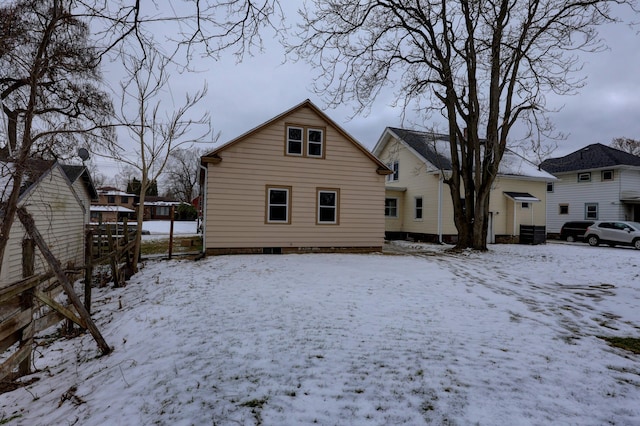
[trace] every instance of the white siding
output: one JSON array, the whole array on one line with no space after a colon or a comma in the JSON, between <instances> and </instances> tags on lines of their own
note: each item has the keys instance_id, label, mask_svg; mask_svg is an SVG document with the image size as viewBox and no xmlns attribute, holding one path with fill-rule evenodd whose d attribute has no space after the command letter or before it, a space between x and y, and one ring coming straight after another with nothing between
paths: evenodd
<instances>
[{"instance_id":1,"label":"white siding","mask_svg":"<svg viewBox=\"0 0 640 426\"><path fill-rule=\"evenodd\" d=\"M591 171L591 182L578 182L578 173L574 172L556 174L559 180L554 183L554 191L547 194L547 233L559 233L562 226L566 221L585 220L585 204L590 203L598 203L598 220L620 220L631 219L625 217L624 205L620 201L620 195L623 188L633 188L640 191L640 173L635 171L615 169L613 181L602 181L600 170ZM568 214L559 215L560 205L568 205Z\"/></svg>"},{"instance_id":2,"label":"white siding","mask_svg":"<svg viewBox=\"0 0 640 426\"><path fill-rule=\"evenodd\" d=\"M59 167L55 166L31 189L20 203L20 206L24 206L33 217L37 228L56 257L65 268L70 263L77 266L82 265L84 260L84 213L81 205L77 197L71 188L68 181ZM0 281L0 286L5 286L22 278L22 243L25 236L25 232L17 217L11 229L11 233L5 253ZM44 272L50 268L39 254L36 259L36 273Z\"/></svg>"}]
</instances>

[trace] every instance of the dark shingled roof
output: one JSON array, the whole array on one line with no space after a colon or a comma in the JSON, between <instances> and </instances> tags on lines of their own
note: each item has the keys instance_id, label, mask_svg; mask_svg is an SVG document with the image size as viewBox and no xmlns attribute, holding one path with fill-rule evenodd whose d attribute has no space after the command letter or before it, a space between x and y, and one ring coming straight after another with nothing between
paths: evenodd
<instances>
[{"instance_id":1,"label":"dark shingled roof","mask_svg":"<svg viewBox=\"0 0 640 426\"><path fill-rule=\"evenodd\" d=\"M440 134L429 132L425 132L389 127L390 130L428 161L435 166L443 170L451 170L451 163L449 159L436 152L433 146L435 141L449 141L449 136L444 134Z\"/></svg>"},{"instance_id":2,"label":"dark shingled roof","mask_svg":"<svg viewBox=\"0 0 640 426\"><path fill-rule=\"evenodd\" d=\"M82 178L92 200L98 200L98 194L87 169L84 165L61 165L61 167L67 177L72 184L78 179Z\"/></svg>"},{"instance_id":3,"label":"dark shingled roof","mask_svg":"<svg viewBox=\"0 0 640 426\"><path fill-rule=\"evenodd\" d=\"M598 169L625 165L640 167L640 157L599 143L596 143L585 147L563 157L548 159L541 163L540 167L550 173L558 173L594 169Z\"/></svg>"}]
</instances>

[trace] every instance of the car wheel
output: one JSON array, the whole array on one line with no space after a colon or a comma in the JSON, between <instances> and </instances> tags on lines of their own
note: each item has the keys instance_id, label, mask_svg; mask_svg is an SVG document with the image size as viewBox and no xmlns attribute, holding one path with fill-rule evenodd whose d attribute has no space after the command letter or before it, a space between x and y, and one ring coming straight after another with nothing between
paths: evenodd
<instances>
[{"instance_id":1,"label":"car wheel","mask_svg":"<svg viewBox=\"0 0 640 426\"><path fill-rule=\"evenodd\" d=\"M566 241L569 242L575 242L575 237L571 235L569 235L568 237L567 235Z\"/></svg>"},{"instance_id":2,"label":"car wheel","mask_svg":"<svg viewBox=\"0 0 640 426\"><path fill-rule=\"evenodd\" d=\"M587 241L590 246L598 246L599 244L599 239L597 236L593 235L587 237Z\"/></svg>"},{"instance_id":3,"label":"car wheel","mask_svg":"<svg viewBox=\"0 0 640 426\"><path fill-rule=\"evenodd\" d=\"M633 243L634 248L640 250L640 238L638 238L634 240Z\"/></svg>"}]
</instances>

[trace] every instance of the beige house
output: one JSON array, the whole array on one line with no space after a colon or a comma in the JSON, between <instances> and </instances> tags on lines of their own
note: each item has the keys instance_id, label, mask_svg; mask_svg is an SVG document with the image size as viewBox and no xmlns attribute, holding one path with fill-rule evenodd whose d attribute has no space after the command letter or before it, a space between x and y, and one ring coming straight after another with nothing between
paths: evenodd
<instances>
[{"instance_id":1,"label":"beige house","mask_svg":"<svg viewBox=\"0 0 640 426\"><path fill-rule=\"evenodd\" d=\"M451 171L448 136L439 134L387 127L372 152L394 171L386 180L385 213L385 228L388 238L409 238L437 242L455 242L457 237L450 191L442 179ZM545 226L546 193L547 183L556 180L553 176L511 151L506 151L491 192L488 242L513 241L519 234L521 225Z\"/></svg>"},{"instance_id":2,"label":"beige house","mask_svg":"<svg viewBox=\"0 0 640 426\"><path fill-rule=\"evenodd\" d=\"M208 254L237 253L276 253L318 251L380 251L384 241L384 177L390 173L387 167L308 100L300 104L205 155L201 158L203 187L204 249Z\"/></svg>"},{"instance_id":3,"label":"beige house","mask_svg":"<svg viewBox=\"0 0 640 426\"><path fill-rule=\"evenodd\" d=\"M80 266L84 264L84 230L86 209L81 198L72 187L71 183L59 163L40 160L30 160L18 203L19 207L25 207L34 219L36 227L42 235L52 252L64 267L73 265ZM28 237L17 216L11 228L10 236L2 262L2 268L0 272L0 287L4 287L22 278L23 241ZM0 162L0 194L3 200L10 195L6 192L12 186L13 162ZM49 269L48 265L36 249L35 273L40 273Z\"/></svg>"}]
</instances>

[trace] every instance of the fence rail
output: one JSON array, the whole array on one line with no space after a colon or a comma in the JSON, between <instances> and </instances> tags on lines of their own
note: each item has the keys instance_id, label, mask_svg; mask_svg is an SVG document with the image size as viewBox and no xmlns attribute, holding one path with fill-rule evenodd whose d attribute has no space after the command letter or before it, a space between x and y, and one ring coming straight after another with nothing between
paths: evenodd
<instances>
[{"instance_id":1,"label":"fence rail","mask_svg":"<svg viewBox=\"0 0 640 426\"><path fill-rule=\"evenodd\" d=\"M24 278L0 290L0 353L4 353L18 344L14 351L0 363L0 381L10 380L30 373L32 366L31 360L34 343L34 336L64 320L74 323L91 332L103 354L108 353L111 349L104 340L90 317L92 280L94 268L107 263L110 267L114 286L121 286L132 273L131 259L135 241L129 241L128 229L125 225L123 236L115 237L112 232L110 226L106 226L106 235L99 234L93 229L87 229L85 241L85 265L71 270L63 270L44 242L28 213L24 210L18 212L29 237L23 243L23 272ZM46 259L50 267L48 272L37 275L33 273L36 247ZM73 287L72 282L84 277L84 296L82 301Z\"/></svg>"}]
</instances>

